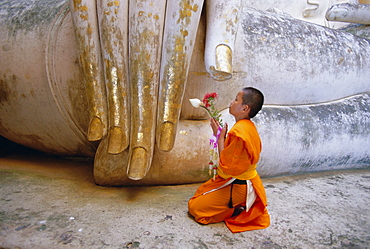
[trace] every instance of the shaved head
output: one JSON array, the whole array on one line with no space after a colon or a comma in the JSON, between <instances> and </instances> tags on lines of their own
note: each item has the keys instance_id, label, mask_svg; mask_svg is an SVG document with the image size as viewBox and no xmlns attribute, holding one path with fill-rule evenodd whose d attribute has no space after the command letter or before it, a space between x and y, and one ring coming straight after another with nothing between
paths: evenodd
<instances>
[{"instance_id":1,"label":"shaved head","mask_svg":"<svg viewBox=\"0 0 370 249\"><path fill-rule=\"evenodd\" d=\"M249 118L251 118L255 117L257 113L261 110L264 102L264 96L261 91L252 87L246 87L242 89L243 93L243 105L248 105L250 108Z\"/></svg>"}]
</instances>

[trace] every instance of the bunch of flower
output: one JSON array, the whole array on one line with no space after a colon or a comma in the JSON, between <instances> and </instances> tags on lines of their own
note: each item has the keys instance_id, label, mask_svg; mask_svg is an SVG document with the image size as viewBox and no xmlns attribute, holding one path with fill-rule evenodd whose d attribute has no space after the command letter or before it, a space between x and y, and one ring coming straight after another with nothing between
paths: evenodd
<instances>
[{"instance_id":1,"label":"bunch of flower","mask_svg":"<svg viewBox=\"0 0 370 249\"><path fill-rule=\"evenodd\" d=\"M217 98L218 98L218 94L214 92L212 93L206 93L203 99L203 101L201 101L197 98L189 100L193 106L197 108L200 107L204 108L208 113L211 118L213 118L218 121L221 127L219 127L216 137L213 133L210 139L210 154L209 169L209 173L211 176L213 172L213 178L214 180L217 173L217 172L219 156L218 155L218 141L221 130L221 128L223 125L220 112L215 108L214 103Z\"/></svg>"},{"instance_id":2,"label":"bunch of flower","mask_svg":"<svg viewBox=\"0 0 370 249\"><path fill-rule=\"evenodd\" d=\"M218 121L221 126L223 126L223 125L220 112L215 108L214 103L217 98L218 98L218 94L214 92L210 93L206 93L204 96L202 101L196 98L192 99L189 99L189 100L193 106L197 108L200 107L205 108L211 118L213 118Z\"/></svg>"}]
</instances>

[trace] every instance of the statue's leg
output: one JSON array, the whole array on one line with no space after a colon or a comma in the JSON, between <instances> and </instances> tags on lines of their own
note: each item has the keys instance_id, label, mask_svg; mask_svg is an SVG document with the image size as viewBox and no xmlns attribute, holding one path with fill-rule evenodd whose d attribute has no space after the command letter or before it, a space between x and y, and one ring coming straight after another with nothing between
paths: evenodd
<instances>
[{"instance_id":1,"label":"statue's leg","mask_svg":"<svg viewBox=\"0 0 370 249\"><path fill-rule=\"evenodd\" d=\"M168 151L172 149L175 141L177 125L179 118L182 102L190 61L192 54L201 13L203 4L203 0L194 0L185 2L178 0L172 0L167 2L165 31L164 32L162 53L158 109L157 143L160 150L164 151Z\"/></svg>"},{"instance_id":2,"label":"statue's leg","mask_svg":"<svg viewBox=\"0 0 370 249\"><path fill-rule=\"evenodd\" d=\"M130 67L131 113L131 126L130 145L129 162L127 170L127 174L130 179L138 180L143 178L149 169L151 164L153 154L155 138L155 131L157 108L157 101L161 50L166 1L162 0L155 3L154 5L152 1L130 1L129 25Z\"/></svg>"},{"instance_id":3,"label":"statue's leg","mask_svg":"<svg viewBox=\"0 0 370 249\"><path fill-rule=\"evenodd\" d=\"M206 44L205 51L205 66L208 73L216 80L226 80L231 78L233 70L232 64L232 60L234 48L234 44L239 22L239 13L242 8L241 0L219 0L217 1L206 1L207 19Z\"/></svg>"},{"instance_id":4,"label":"statue's leg","mask_svg":"<svg viewBox=\"0 0 370 249\"><path fill-rule=\"evenodd\" d=\"M106 93L104 81L104 77L101 62L101 57L98 26L96 8L96 2L89 0L71 0L70 2L71 12L79 54L80 62L84 75L90 115L90 121L88 131L88 139L91 141L96 141L101 139L107 134L107 108Z\"/></svg>"},{"instance_id":5,"label":"statue's leg","mask_svg":"<svg viewBox=\"0 0 370 249\"><path fill-rule=\"evenodd\" d=\"M99 0L98 11L101 46L108 102L108 117L109 125L108 134L107 153L116 154L120 153L129 146L129 127L130 123L129 106L128 61L128 1L117 1Z\"/></svg>"}]
</instances>

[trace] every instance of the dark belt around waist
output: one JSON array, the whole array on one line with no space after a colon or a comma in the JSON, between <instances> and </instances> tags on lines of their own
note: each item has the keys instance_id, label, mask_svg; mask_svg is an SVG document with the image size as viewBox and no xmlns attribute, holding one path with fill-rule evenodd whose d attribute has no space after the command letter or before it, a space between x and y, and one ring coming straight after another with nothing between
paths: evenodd
<instances>
[{"instance_id":1,"label":"dark belt around waist","mask_svg":"<svg viewBox=\"0 0 370 249\"><path fill-rule=\"evenodd\" d=\"M246 180L243 180L236 179L231 183L233 184L237 184L244 185L248 184L246 182Z\"/></svg>"}]
</instances>

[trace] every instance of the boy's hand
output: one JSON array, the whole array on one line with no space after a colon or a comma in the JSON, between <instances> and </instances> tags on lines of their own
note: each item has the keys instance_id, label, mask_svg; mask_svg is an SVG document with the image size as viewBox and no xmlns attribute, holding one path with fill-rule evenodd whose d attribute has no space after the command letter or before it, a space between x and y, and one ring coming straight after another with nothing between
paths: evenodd
<instances>
[{"instance_id":1,"label":"boy's hand","mask_svg":"<svg viewBox=\"0 0 370 249\"><path fill-rule=\"evenodd\" d=\"M225 139L226 137L226 135L228 131L228 125L229 124L225 123L224 128L223 126L220 134L220 138L221 138Z\"/></svg>"},{"instance_id":2,"label":"boy's hand","mask_svg":"<svg viewBox=\"0 0 370 249\"><path fill-rule=\"evenodd\" d=\"M219 125L219 122L213 118L211 118L210 121L210 125L213 131L214 136L218 135L217 134L218 129Z\"/></svg>"},{"instance_id":3,"label":"boy's hand","mask_svg":"<svg viewBox=\"0 0 370 249\"><path fill-rule=\"evenodd\" d=\"M210 124L213 131L214 136L217 136L217 132L220 126L219 122L213 118L210 119ZM224 127L223 126L220 134L220 137L224 138L225 137L228 130L228 127L227 122Z\"/></svg>"}]
</instances>

